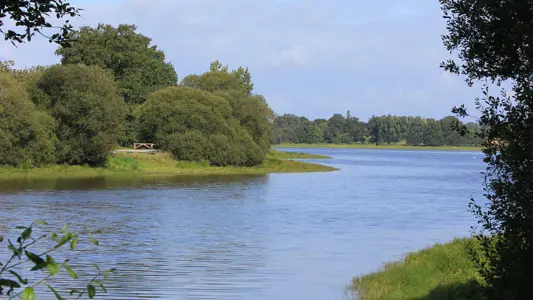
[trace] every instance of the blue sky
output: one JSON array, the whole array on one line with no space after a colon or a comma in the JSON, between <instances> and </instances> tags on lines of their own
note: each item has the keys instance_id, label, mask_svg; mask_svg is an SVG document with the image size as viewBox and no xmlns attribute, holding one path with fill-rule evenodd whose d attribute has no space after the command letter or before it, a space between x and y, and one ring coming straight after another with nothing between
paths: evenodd
<instances>
[{"instance_id":1,"label":"blue sky","mask_svg":"<svg viewBox=\"0 0 533 300\"><path fill-rule=\"evenodd\" d=\"M376 0L370 1L336 0L327 1L307 0L128 0L105 1L72 0L71 3L85 9L74 24L95 26L98 22L116 25L123 23L136 24L139 32L152 38L153 43L163 50L181 78L188 74L205 72L211 61L218 59L234 68L241 65L250 67L257 92L264 95L276 113L292 113L313 118L323 118L350 110L353 115L365 120L375 114L418 115L437 118L449 115L452 106L471 102L480 89L467 87L462 78L447 74L439 68L439 63L450 56L442 45L440 37L445 29L438 0ZM42 39L38 39L30 43L14 47L5 41L0 43L0 59L14 59L19 67L60 62L54 54L55 46Z\"/></svg>"}]
</instances>

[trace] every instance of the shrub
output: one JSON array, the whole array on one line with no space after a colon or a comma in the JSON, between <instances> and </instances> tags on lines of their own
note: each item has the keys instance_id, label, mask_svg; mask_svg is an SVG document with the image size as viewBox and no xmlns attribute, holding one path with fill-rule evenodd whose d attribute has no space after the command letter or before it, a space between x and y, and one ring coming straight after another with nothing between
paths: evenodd
<instances>
[{"instance_id":1,"label":"shrub","mask_svg":"<svg viewBox=\"0 0 533 300\"><path fill-rule=\"evenodd\" d=\"M104 163L113 146L117 143L117 138L121 132L125 113L125 104L123 100L118 94L118 88L111 74L98 67L92 67L81 65L57 65L45 70L35 83L35 87L31 91L33 101L39 106L47 110L56 122L56 134L59 140L57 151L58 163L79 164L87 163L92 165Z\"/></svg>"},{"instance_id":2,"label":"shrub","mask_svg":"<svg viewBox=\"0 0 533 300\"><path fill-rule=\"evenodd\" d=\"M176 159L196 161L207 160L213 165L220 166L234 165L239 166L249 166L259 164L264 159L265 155L246 130L241 127L238 120L233 117L230 103L224 98L208 92L181 86L167 88L152 94L148 101L142 105L136 113L139 120L139 126L141 135L145 141L154 142L161 148L170 151Z\"/></svg>"},{"instance_id":3,"label":"shrub","mask_svg":"<svg viewBox=\"0 0 533 300\"><path fill-rule=\"evenodd\" d=\"M152 94L147 101L138 109L136 113L139 123L140 136L145 141L154 142L164 149L169 136L175 134L182 134L188 131L197 130L205 134L213 134L217 133L228 134L232 132L231 125L236 122L231 116L231 107L226 99L202 91L186 87L169 87Z\"/></svg>"},{"instance_id":4,"label":"shrub","mask_svg":"<svg viewBox=\"0 0 533 300\"><path fill-rule=\"evenodd\" d=\"M10 75L6 73L0 73L0 135L3 145L0 149L0 165L24 166L36 166L47 164L54 163L56 159L55 154L55 144L56 138L54 134L54 123L52 118L44 112L37 111L36 107L29 99L23 87Z\"/></svg>"}]
</instances>

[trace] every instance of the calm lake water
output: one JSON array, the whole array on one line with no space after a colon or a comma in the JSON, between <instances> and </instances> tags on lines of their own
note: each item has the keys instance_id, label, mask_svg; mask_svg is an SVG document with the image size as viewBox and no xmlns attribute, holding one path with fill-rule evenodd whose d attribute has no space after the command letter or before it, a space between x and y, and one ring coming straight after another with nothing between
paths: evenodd
<instances>
[{"instance_id":1,"label":"calm lake water","mask_svg":"<svg viewBox=\"0 0 533 300\"><path fill-rule=\"evenodd\" d=\"M65 223L103 230L98 236L101 243L97 248L84 246L74 256L78 263L72 263L83 276L93 272L78 265L95 262L102 266L118 268L118 273L107 282L108 294L101 299L228 299L309 300L346 299L345 288L353 276L373 271L387 261L401 258L403 254L432 244L467 235L474 220L467 207L470 197L480 197L483 169L482 154L478 152L414 151L334 149L284 149L332 156L333 160L315 160L342 169L336 173L274 174L263 176L183 177L161 181L141 181L129 182L98 179L76 181L20 182L0 182L0 225L21 225L40 218L60 227ZM4 248L0 248L0 258L5 257ZM61 275L56 284L63 287Z\"/></svg>"}]
</instances>

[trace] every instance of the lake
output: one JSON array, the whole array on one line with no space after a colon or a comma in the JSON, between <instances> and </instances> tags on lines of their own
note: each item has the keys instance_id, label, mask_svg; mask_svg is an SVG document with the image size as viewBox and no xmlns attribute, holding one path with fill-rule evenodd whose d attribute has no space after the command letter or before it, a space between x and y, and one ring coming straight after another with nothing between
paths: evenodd
<instances>
[{"instance_id":1,"label":"lake","mask_svg":"<svg viewBox=\"0 0 533 300\"><path fill-rule=\"evenodd\" d=\"M117 267L118 273L107 282L108 293L100 299L244 299L309 300L346 299L345 289L352 277L376 270L386 261L400 259L403 254L440 242L467 235L475 221L468 209L470 197L481 197L484 165L481 152L335 149L280 149L284 151L296 151L333 156L332 160L312 160L339 168L338 172L322 173L274 174L263 176L181 177L157 181L139 180L129 182L101 179L28 182L0 181L0 225L23 225L39 218L60 227L68 221L77 229L82 225L101 230L99 247L84 246L75 254L77 270L86 275L91 269L80 268L79 264L97 262L100 266ZM0 258L6 256L2 247ZM59 276L58 285L63 285Z\"/></svg>"}]
</instances>

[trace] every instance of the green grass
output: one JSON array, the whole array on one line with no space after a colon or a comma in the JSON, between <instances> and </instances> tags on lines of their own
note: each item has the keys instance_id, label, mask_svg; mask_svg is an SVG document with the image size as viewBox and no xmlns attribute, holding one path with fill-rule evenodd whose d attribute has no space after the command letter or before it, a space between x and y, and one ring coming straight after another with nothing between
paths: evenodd
<instances>
[{"instance_id":1,"label":"green grass","mask_svg":"<svg viewBox=\"0 0 533 300\"><path fill-rule=\"evenodd\" d=\"M282 144L275 145L272 147L283 148L323 148L346 149L373 149L406 150L449 150L472 151L480 151L482 147L460 146L462 147L452 146L411 146L398 144L390 145L361 144L293 144L286 143Z\"/></svg>"},{"instance_id":2,"label":"green grass","mask_svg":"<svg viewBox=\"0 0 533 300\"><path fill-rule=\"evenodd\" d=\"M288 152L275 150L271 150L271 151L268 155L269 158L282 159L331 159L331 157L329 156L313 154L297 152Z\"/></svg>"},{"instance_id":3,"label":"green grass","mask_svg":"<svg viewBox=\"0 0 533 300\"><path fill-rule=\"evenodd\" d=\"M111 155L104 167L72 166L55 165L39 168L28 168L0 167L0 179L40 179L63 178L87 178L103 176L110 177L174 176L179 175L260 175L272 173L324 172L338 170L334 168L323 165L296 161L280 158L274 153L268 154L266 159L262 164L252 167L215 167L206 162L175 161L169 153L161 152L155 154L137 153L122 153Z\"/></svg>"},{"instance_id":4,"label":"green grass","mask_svg":"<svg viewBox=\"0 0 533 300\"><path fill-rule=\"evenodd\" d=\"M438 244L432 247L407 255L403 261L388 263L378 272L363 276L354 278L350 289L363 300L392 300L401 299L420 300L424 299L431 300L455 300L464 299L474 300L481 299L481 288L482 280L473 265L468 250L473 241L469 239L458 239L446 244Z\"/></svg>"}]
</instances>

